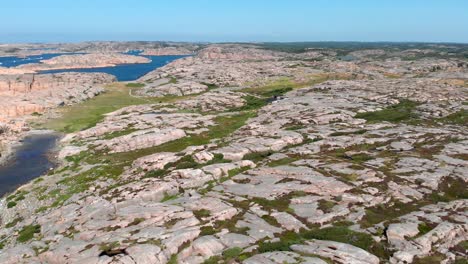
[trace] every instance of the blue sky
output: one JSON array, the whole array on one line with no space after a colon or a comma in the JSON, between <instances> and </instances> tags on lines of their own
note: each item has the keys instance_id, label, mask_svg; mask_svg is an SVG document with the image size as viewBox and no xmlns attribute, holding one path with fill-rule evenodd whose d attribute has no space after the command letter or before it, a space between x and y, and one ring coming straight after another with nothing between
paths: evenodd
<instances>
[{"instance_id":1,"label":"blue sky","mask_svg":"<svg viewBox=\"0 0 468 264\"><path fill-rule=\"evenodd\" d=\"M0 42L49 42L97 40L163 40L186 41L212 41L216 42L229 41L418 41L441 42L468 42L468 0L163 0L13 0L5 0L0 2Z\"/></svg>"}]
</instances>

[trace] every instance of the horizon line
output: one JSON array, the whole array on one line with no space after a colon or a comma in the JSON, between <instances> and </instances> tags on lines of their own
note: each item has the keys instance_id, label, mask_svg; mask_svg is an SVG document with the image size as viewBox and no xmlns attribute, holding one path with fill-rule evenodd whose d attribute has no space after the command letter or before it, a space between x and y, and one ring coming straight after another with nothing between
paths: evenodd
<instances>
[{"instance_id":1,"label":"horizon line","mask_svg":"<svg viewBox=\"0 0 468 264\"><path fill-rule=\"evenodd\" d=\"M381 40L366 41L356 40L306 40L284 41L200 41L180 40L182 41L174 40L81 40L79 41L30 41L8 42L1 42L0 40L0 45L28 44L60 44L77 43L100 42L142 42L181 43L185 43L208 44L246 44L269 43L281 43L285 44L304 43L365 43L398 44L458 44L467 45L468 42L446 41L419 41L407 40L403 41Z\"/></svg>"}]
</instances>

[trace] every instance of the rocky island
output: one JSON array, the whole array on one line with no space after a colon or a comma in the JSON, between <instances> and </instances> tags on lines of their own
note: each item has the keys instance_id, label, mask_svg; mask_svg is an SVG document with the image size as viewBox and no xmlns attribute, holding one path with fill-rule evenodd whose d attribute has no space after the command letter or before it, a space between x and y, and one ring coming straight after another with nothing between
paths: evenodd
<instances>
[{"instance_id":1,"label":"rocky island","mask_svg":"<svg viewBox=\"0 0 468 264\"><path fill-rule=\"evenodd\" d=\"M60 142L57 167L0 199L0 263L244 263L249 264L278 263L376 263L466 263L468 230L468 136L467 132L468 90L468 46L460 44L387 44L337 45L256 43L252 44L155 44L131 43L63 44L59 49L107 50L99 54L59 56L36 65L24 65L17 68L34 71L47 67L87 67L123 63L145 63L139 56L123 55L108 57L108 51L141 50L146 54L191 54L152 71L131 83L120 83L111 75L99 73L23 74L17 73L0 76L0 141L15 141L29 128L55 129L65 134Z\"/></svg>"},{"instance_id":2,"label":"rocky island","mask_svg":"<svg viewBox=\"0 0 468 264\"><path fill-rule=\"evenodd\" d=\"M51 70L64 69L87 68L94 68L114 66L121 64L145 63L149 63L151 61L144 57L123 54L117 53L100 53L96 54L89 54L67 55L63 55L46 60L42 60L39 64L25 64L17 67L21 69L32 71Z\"/></svg>"}]
</instances>

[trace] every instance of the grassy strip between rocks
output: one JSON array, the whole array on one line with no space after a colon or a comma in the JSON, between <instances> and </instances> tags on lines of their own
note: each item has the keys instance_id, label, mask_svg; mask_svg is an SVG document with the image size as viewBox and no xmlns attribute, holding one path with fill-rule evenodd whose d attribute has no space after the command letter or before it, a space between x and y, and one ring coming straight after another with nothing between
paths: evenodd
<instances>
[{"instance_id":1,"label":"grassy strip between rocks","mask_svg":"<svg viewBox=\"0 0 468 264\"><path fill-rule=\"evenodd\" d=\"M281 234L280 241L272 242L260 242L257 250L261 253L276 251L291 251L290 246L296 244L303 244L305 241L314 239L321 240L329 240L349 244L365 250L383 259L388 259L389 253L387 249L381 244L374 241L371 235L364 233L354 231L342 226L336 227L328 227L320 229L302 230L298 232L287 231Z\"/></svg>"},{"instance_id":2,"label":"grassy strip between rocks","mask_svg":"<svg viewBox=\"0 0 468 264\"><path fill-rule=\"evenodd\" d=\"M448 202L460 199L468 199L468 189L466 189L466 185L462 179L447 177L439 185L439 190L428 195L424 198L418 201L411 203L404 203L397 201L390 205L382 205L366 209L366 214L360 222L361 226L366 228L382 222L390 223L393 220L403 215L416 211L423 206L440 202ZM422 232L426 231L423 226L423 228Z\"/></svg>"},{"instance_id":3,"label":"grassy strip between rocks","mask_svg":"<svg viewBox=\"0 0 468 264\"><path fill-rule=\"evenodd\" d=\"M5 225L5 228L11 228L15 226L16 226L16 224L24 220L22 217L18 217L16 218L10 222Z\"/></svg>"},{"instance_id":4,"label":"grassy strip between rocks","mask_svg":"<svg viewBox=\"0 0 468 264\"><path fill-rule=\"evenodd\" d=\"M179 152L190 146L196 146L210 143L211 140L223 138L229 135L245 124L248 119L253 117L257 114L254 112L244 112L229 116L219 116L214 119L216 126L208 127L210 130L196 135L189 135L183 138L176 140L157 146L129 152L111 154L106 157L112 164L123 162L130 162L140 157L160 152Z\"/></svg>"},{"instance_id":5,"label":"grassy strip between rocks","mask_svg":"<svg viewBox=\"0 0 468 264\"><path fill-rule=\"evenodd\" d=\"M116 83L105 86L105 92L91 99L75 105L63 107L60 111L61 112L61 116L57 118L45 121L45 123L35 125L39 128L50 129L66 133L70 133L93 127L104 118L104 114L112 112L127 106L165 102L170 102L176 100L184 99L186 97L177 97L173 96L161 97L138 97L128 96L131 90L134 85L119 83Z\"/></svg>"},{"instance_id":6,"label":"grassy strip between rocks","mask_svg":"<svg viewBox=\"0 0 468 264\"><path fill-rule=\"evenodd\" d=\"M371 112L359 113L354 118L361 118L366 120L369 122L380 122L385 121L398 123L397 122L407 121L413 119L418 119L418 116L412 111L420 104L409 100L400 100L400 103L390 106L382 110L376 111Z\"/></svg>"},{"instance_id":7,"label":"grassy strip between rocks","mask_svg":"<svg viewBox=\"0 0 468 264\"><path fill-rule=\"evenodd\" d=\"M233 247L233 248L226 249L222 254L221 256L213 256L204 261L203 264L207 264L228 263L235 263L235 260L242 261L244 260L249 256L245 254L241 254L242 252L242 248L237 247Z\"/></svg>"},{"instance_id":8,"label":"grassy strip between rocks","mask_svg":"<svg viewBox=\"0 0 468 264\"><path fill-rule=\"evenodd\" d=\"M129 88L141 88L145 86L145 84L139 83L127 83L125 86Z\"/></svg>"},{"instance_id":9,"label":"grassy strip between rocks","mask_svg":"<svg viewBox=\"0 0 468 264\"><path fill-rule=\"evenodd\" d=\"M444 123L448 124L459 125L468 126L468 110L463 109L459 111L451 114L443 118L440 118L439 120Z\"/></svg>"},{"instance_id":10,"label":"grassy strip between rocks","mask_svg":"<svg viewBox=\"0 0 468 264\"><path fill-rule=\"evenodd\" d=\"M107 155L103 155L103 153L84 152L66 159L73 162L76 165L84 161L90 164L97 164L97 166L73 176L66 177L58 183L66 188L57 189L41 196L41 200L52 198L54 201L51 205L52 208L61 205L75 194L88 190L95 181L102 179L117 179L119 175L123 172L124 166L130 165L135 159L158 152L177 152L181 151L187 147L192 146L207 144L213 139L219 139L227 136L245 124L248 119L256 115L254 111L235 114L230 116L220 116L215 119L216 125L208 128L210 130L197 135L192 135L157 146L134 151ZM172 164L178 168L184 168L192 166L194 163L189 156L176 163ZM162 170L160 171L153 171L148 173L147 177L158 177L163 175L166 171ZM215 161L223 161L223 157L215 157ZM43 212L47 207L38 209ZM166 197L169 199L174 197Z\"/></svg>"},{"instance_id":11,"label":"grassy strip between rocks","mask_svg":"<svg viewBox=\"0 0 468 264\"><path fill-rule=\"evenodd\" d=\"M294 89L301 88L314 85L322 82L332 77L326 74L325 74L312 75L308 80L300 81L294 81L287 77L281 78L266 84L266 85L254 87L246 88L241 90L242 92L249 93L261 96L268 97L278 96L283 94Z\"/></svg>"},{"instance_id":12,"label":"grassy strip between rocks","mask_svg":"<svg viewBox=\"0 0 468 264\"><path fill-rule=\"evenodd\" d=\"M17 241L21 243L24 243L32 239L36 233L40 233L40 229L41 229L40 225L30 225L23 227L19 232L19 237L18 235Z\"/></svg>"}]
</instances>

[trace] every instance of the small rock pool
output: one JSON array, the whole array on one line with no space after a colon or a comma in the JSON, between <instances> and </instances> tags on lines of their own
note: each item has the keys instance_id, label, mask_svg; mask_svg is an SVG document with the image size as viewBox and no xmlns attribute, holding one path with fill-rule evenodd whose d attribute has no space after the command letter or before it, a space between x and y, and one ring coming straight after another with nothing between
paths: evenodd
<instances>
[{"instance_id":1,"label":"small rock pool","mask_svg":"<svg viewBox=\"0 0 468 264\"><path fill-rule=\"evenodd\" d=\"M60 137L60 134L52 132L41 132L39 133L32 133L24 138L20 145L14 150L16 150L11 159L10 158L6 164L0 166L0 197L4 196L7 192L12 192L20 186L44 174L55 165L52 153L54 150Z\"/></svg>"}]
</instances>

